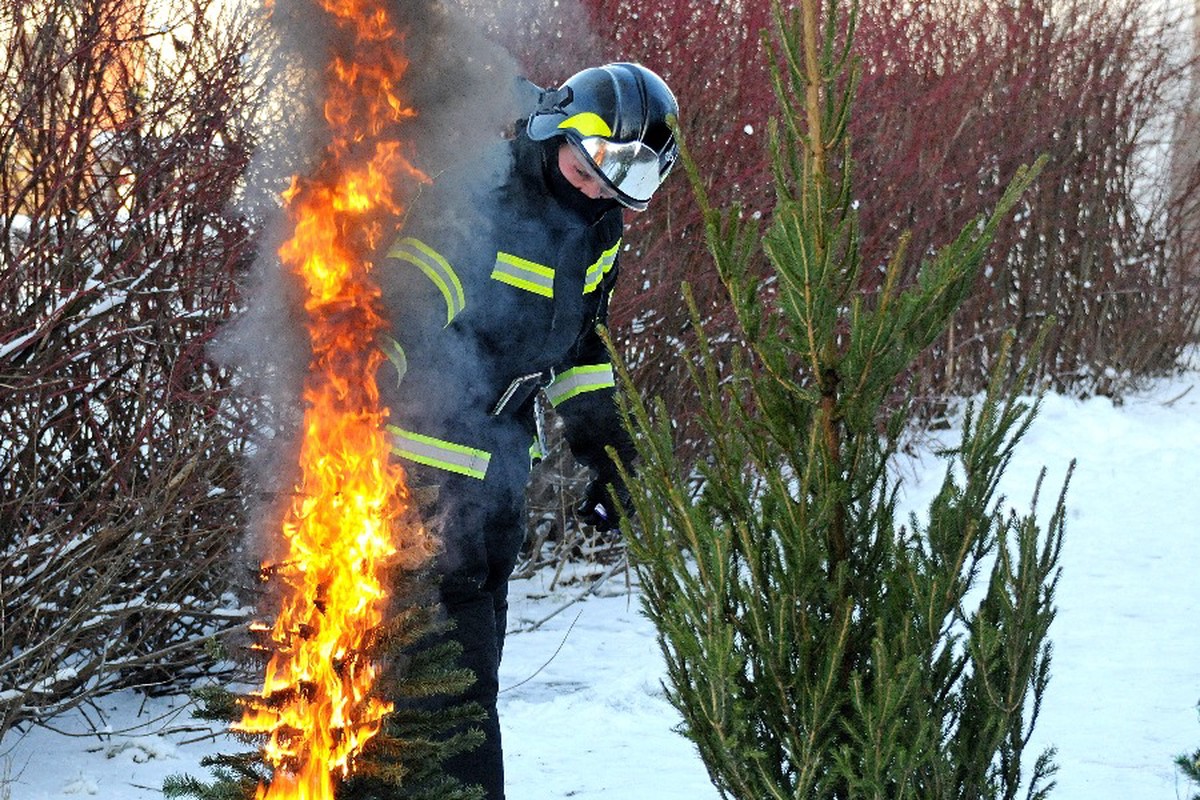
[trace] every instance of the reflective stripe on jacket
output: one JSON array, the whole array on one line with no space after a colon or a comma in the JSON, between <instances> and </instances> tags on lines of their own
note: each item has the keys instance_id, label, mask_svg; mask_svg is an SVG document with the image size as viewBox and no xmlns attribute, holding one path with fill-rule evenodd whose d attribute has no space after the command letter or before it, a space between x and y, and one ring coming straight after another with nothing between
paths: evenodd
<instances>
[{"instance_id":1,"label":"reflective stripe on jacket","mask_svg":"<svg viewBox=\"0 0 1200 800\"><path fill-rule=\"evenodd\" d=\"M438 289L444 297L447 308L447 326L466 308L465 291L458 275L443 256L422 241L413 237L403 237L396 242L388 252L388 257L408 262L418 267Z\"/></svg>"},{"instance_id":2,"label":"reflective stripe on jacket","mask_svg":"<svg viewBox=\"0 0 1200 800\"><path fill-rule=\"evenodd\" d=\"M491 456L487 451L413 432L390 424L387 429L393 436L393 451L396 455L418 463L481 480L485 479Z\"/></svg>"},{"instance_id":3,"label":"reflective stripe on jacket","mask_svg":"<svg viewBox=\"0 0 1200 800\"><path fill-rule=\"evenodd\" d=\"M555 375L553 379L545 388L546 395L555 409L561 404L585 392L615 388L615 382L612 364L595 364L578 366Z\"/></svg>"}]
</instances>

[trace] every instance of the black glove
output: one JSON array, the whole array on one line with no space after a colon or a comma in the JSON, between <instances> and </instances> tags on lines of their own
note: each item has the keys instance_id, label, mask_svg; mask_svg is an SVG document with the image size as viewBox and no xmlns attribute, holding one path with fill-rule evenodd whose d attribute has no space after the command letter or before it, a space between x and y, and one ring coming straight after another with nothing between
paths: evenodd
<instances>
[{"instance_id":1,"label":"black glove","mask_svg":"<svg viewBox=\"0 0 1200 800\"><path fill-rule=\"evenodd\" d=\"M609 492L607 482L597 478L588 483L584 491L584 498L575 506L575 513L580 521L595 528L598 532L606 532L619 527L620 511ZM619 500L627 512L631 509L630 494L618 478L614 483Z\"/></svg>"}]
</instances>

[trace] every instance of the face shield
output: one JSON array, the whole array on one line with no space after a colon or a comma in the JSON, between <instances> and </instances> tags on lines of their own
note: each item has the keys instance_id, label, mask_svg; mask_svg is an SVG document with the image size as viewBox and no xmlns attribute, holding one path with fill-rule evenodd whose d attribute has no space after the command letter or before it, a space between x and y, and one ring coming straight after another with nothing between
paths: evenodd
<instances>
[{"instance_id":1,"label":"face shield","mask_svg":"<svg viewBox=\"0 0 1200 800\"><path fill-rule=\"evenodd\" d=\"M644 210L650 199L670 170L670 162L662 167L663 157L641 141L614 142L599 136L586 136L578 139L576 143L608 186L615 191L618 199L625 205L636 210Z\"/></svg>"}]
</instances>

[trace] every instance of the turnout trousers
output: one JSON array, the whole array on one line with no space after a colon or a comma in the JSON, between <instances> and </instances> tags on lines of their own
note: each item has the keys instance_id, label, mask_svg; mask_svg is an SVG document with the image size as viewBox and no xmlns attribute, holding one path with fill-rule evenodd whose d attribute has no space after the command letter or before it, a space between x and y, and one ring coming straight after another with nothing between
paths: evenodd
<instances>
[{"instance_id":1,"label":"turnout trousers","mask_svg":"<svg viewBox=\"0 0 1200 800\"><path fill-rule=\"evenodd\" d=\"M494 455L485 480L442 473L430 523L440 537L442 549L438 557L439 591L441 604L452 627L443 635L461 647L456 666L470 670L476 680L460 696L437 699L436 706L476 703L486 715L479 725L485 738L477 748L450 758L444 765L445 772L465 784L482 786L487 800L501 800L505 797L503 758L497 700L499 689L499 669L507 626L508 584L525 538L525 491L529 473L528 444L523 449L509 448Z\"/></svg>"}]
</instances>

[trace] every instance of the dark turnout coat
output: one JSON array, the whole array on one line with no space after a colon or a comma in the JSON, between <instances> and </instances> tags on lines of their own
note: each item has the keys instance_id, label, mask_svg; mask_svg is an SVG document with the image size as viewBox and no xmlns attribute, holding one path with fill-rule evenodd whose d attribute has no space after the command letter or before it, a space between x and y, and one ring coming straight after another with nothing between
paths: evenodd
<instances>
[{"instance_id":1,"label":"dark turnout coat","mask_svg":"<svg viewBox=\"0 0 1200 800\"><path fill-rule=\"evenodd\" d=\"M633 447L618 418L611 362L595 327L606 322L609 298L616 281L623 224L621 208L613 201L591 201L568 184L557 169L557 141L533 142L522 133L507 144L508 166L497 189L456 194L457 184L435 185L416 200L404 229L377 270L392 334L381 343L396 370L383 366L379 382L390 413L395 452L406 462L411 483L436 486L437 500L429 521L442 540L440 597L454 625L451 635L462 647L458 665L473 670L477 680L460 700L477 702L488 712L480 749L450 760L446 771L468 784L482 784L489 800L503 797L503 764L496 704L499 665L506 623L507 584L525 535L524 498L531 462L537 455L535 408L540 391L564 421L566 438L574 455L606 482L616 481L615 467L604 448L613 445L627 462Z\"/></svg>"},{"instance_id":2,"label":"dark turnout coat","mask_svg":"<svg viewBox=\"0 0 1200 800\"><path fill-rule=\"evenodd\" d=\"M524 491L531 455L537 456L534 397L540 388L565 423L565 435L574 455L608 481L616 477L604 447L612 444L625 458L633 454L615 408L612 366L595 326L606 323L609 298L616 280L623 223L621 207L612 201L588 201L561 178L554 163L557 142L533 142L521 134L511 143L512 163L507 179L496 189L472 200L470 209L445 208L440 200L414 204L414 219L389 251L381 282L390 288L384 302L391 319L393 339L384 344L401 380L384 391L392 406L396 454L407 461L474 480L481 496L497 492L503 503L515 491Z\"/></svg>"}]
</instances>

